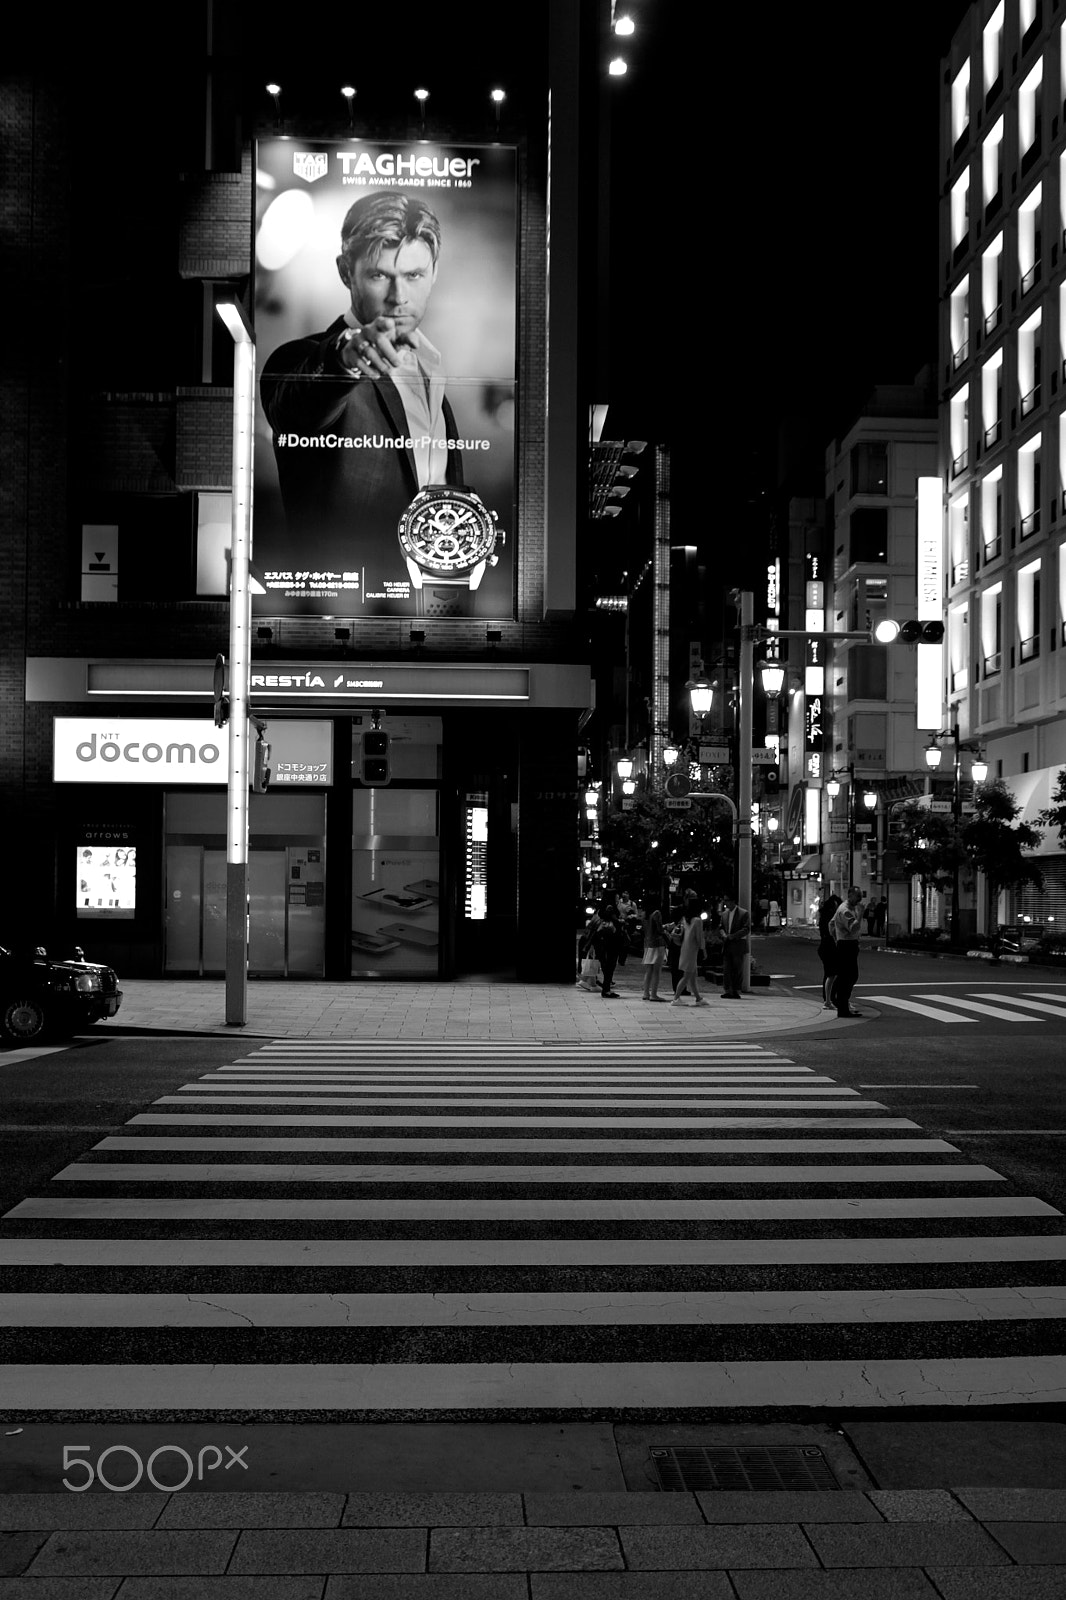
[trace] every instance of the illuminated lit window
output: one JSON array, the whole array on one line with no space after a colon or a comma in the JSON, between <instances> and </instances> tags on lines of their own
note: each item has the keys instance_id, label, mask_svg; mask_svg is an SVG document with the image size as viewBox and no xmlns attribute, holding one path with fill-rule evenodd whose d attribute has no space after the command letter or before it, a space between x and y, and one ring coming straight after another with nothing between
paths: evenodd
<instances>
[{"instance_id":1,"label":"illuminated lit window","mask_svg":"<svg viewBox=\"0 0 1066 1600\"><path fill-rule=\"evenodd\" d=\"M1041 314L1038 310L1020 327L1018 335L1018 370L1019 416L1025 418L1040 402L1041 366Z\"/></svg>"},{"instance_id":2,"label":"illuminated lit window","mask_svg":"<svg viewBox=\"0 0 1066 1600\"><path fill-rule=\"evenodd\" d=\"M1021 85L1018 93L1019 151L1022 161L1022 172L1026 171L1039 151L1041 142L1041 112L1042 62L1038 61Z\"/></svg>"},{"instance_id":3,"label":"illuminated lit window","mask_svg":"<svg viewBox=\"0 0 1066 1600\"><path fill-rule=\"evenodd\" d=\"M1000 555L1002 550L1003 515L1003 467L998 467L981 480L981 525L982 557L986 563Z\"/></svg>"},{"instance_id":4,"label":"illuminated lit window","mask_svg":"<svg viewBox=\"0 0 1066 1600\"><path fill-rule=\"evenodd\" d=\"M967 359L969 353L970 329L969 322L969 295L970 281L967 275L951 293L949 310L950 338L953 370L957 368Z\"/></svg>"},{"instance_id":5,"label":"illuminated lit window","mask_svg":"<svg viewBox=\"0 0 1066 1600\"><path fill-rule=\"evenodd\" d=\"M953 81L951 88L951 127L952 145L956 146L968 127L970 120L969 96L971 73L970 62L968 58Z\"/></svg>"},{"instance_id":6,"label":"illuminated lit window","mask_svg":"<svg viewBox=\"0 0 1066 1600\"><path fill-rule=\"evenodd\" d=\"M969 387L965 384L950 400L949 413L951 468L952 477L956 476L965 469L968 464Z\"/></svg>"},{"instance_id":7,"label":"illuminated lit window","mask_svg":"<svg viewBox=\"0 0 1066 1600\"><path fill-rule=\"evenodd\" d=\"M987 337L1002 321L1002 270L1003 236L1001 232L982 255L981 309L983 331Z\"/></svg>"},{"instance_id":8,"label":"illuminated lit window","mask_svg":"<svg viewBox=\"0 0 1066 1600\"><path fill-rule=\"evenodd\" d=\"M964 604L948 610L948 643L950 686L954 692L968 689L968 652L969 646L968 607Z\"/></svg>"},{"instance_id":9,"label":"illuminated lit window","mask_svg":"<svg viewBox=\"0 0 1066 1600\"><path fill-rule=\"evenodd\" d=\"M962 496L951 502L948 508L948 519L950 562L950 579L952 586L969 580L969 505L967 496Z\"/></svg>"},{"instance_id":10,"label":"illuminated lit window","mask_svg":"<svg viewBox=\"0 0 1066 1600\"><path fill-rule=\"evenodd\" d=\"M967 240L969 231L969 172L965 171L951 188L951 242L953 250L957 249Z\"/></svg>"},{"instance_id":11,"label":"illuminated lit window","mask_svg":"<svg viewBox=\"0 0 1066 1600\"><path fill-rule=\"evenodd\" d=\"M1000 440L1002 433L1003 398L1002 393L1003 361L1003 351L1000 347L981 368L981 408L982 444L984 449L990 449Z\"/></svg>"},{"instance_id":12,"label":"illuminated lit window","mask_svg":"<svg viewBox=\"0 0 1066 1600\"><path fill-rule=\"evenodd\" d=\"M1037 559L1018 571L1016 578L1016 615L1019 662L1023 663L1037 657L1040 652L1040 575L1041 561Z\"/></svg>"},{"instance_id":13,"label":"illuminated lit window","mask_svg":"<svg viewBox=\"0 0 1066 1600\"><path fill-rule=\"evenodd\" d=\"M990 131L982 146L982 193L986 216L1001 199L1003 183L1002 161L1003 151L1004 120L1001 115Z\"/></svg>"},{"instance_id":14,"label":"illuminated lit window","mask_svg":"<svg viewBox=\"0 0 1066 1600\"><path fill-rule=\"evenodd\" d=\"M988 677L1000 673L1002 666L1002 584L998 583L982 592L980 602L982 666L982 677Z\"/></svg>"},{"instance_id":15,"label":"illuminated lit window","mask_svg":"<svg viewBox=\"0 0 1066 1600\"><path fill-rule=\"evenodd\" d=\"M1041 262L1041 246L1042 186L1038 183L1020 204L1018 214L1018 266L1021 295L1028 293L1040 276Z\"/></svg>"},{"instance_id":16,"label":"illuminated lit window","mask_svg":"<svg viewBox=\"0 0 1066 1600\"><path fill-rule=\"evenodd\" d=\"M1004 0L1000 0L983 31L983 83L986 105L992 100L1002 85L1002 59L1004 16Z\"/></svg>"},{"instance_id":17,"label":"illuminated lit window","mask_svg":"<svg viewBox=\"0 0 1066 1600\"><path fill-rule=\"evenodd\" d=\"M1036 534L1040 528L1040 497L1041 491L1040 434L1035 434L1019 447L1017 463L1017 500L1019 523L1019 537L1023 540Z\"/></svg>"}]
</instances>

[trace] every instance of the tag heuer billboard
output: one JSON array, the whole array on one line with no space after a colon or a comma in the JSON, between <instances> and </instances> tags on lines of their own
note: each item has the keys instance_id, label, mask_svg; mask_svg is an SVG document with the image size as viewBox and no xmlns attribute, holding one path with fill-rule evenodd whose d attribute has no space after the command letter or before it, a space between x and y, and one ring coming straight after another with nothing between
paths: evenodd
<instances>
[{"instance_id":1,"label":"tag heuer billboard","mask_svg":"<svg viewBox=\"0 0 1066 1600\"><path fill-rule=\"evenodd\" d=\"M259 142L255 277L258 383L255 455L255 567L267 593L255 600L262 613L508 618L514 615L517 194L515 150L511 147L271 140Z\"/></svg>"}]
</instances>

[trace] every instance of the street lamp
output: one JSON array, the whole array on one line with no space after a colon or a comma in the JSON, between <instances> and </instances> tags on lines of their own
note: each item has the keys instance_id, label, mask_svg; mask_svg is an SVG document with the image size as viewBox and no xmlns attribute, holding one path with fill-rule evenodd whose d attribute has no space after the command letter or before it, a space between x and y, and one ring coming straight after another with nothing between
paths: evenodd
<instances>
[{"instance_id":1,"label":"street lamp","mask_svg":"<svg viewBox=\"0 0 1066 1600\"><path fill-rule=\"evenodd\" d=\"M663 762L666 767L671 768L675 765L679 757L680 752L677 746L669 743L664 746L662 756Z\"/></svg>"},{"instance_id":2,"label":"street lamp","mask_svg":"<svg viewBox=\"0 0 1066 1600\"><path fill-rule=\"evenodd\" d=\"M876 791L868 789L864 792L862 797L864 806L867 811L872 812L876 811L878 803L878 795Z\"/></svg>"},{"instance_id":3,"label":"street lamp","mask_svg":"<svg viewBox=\"0 0 1066 1600\"><path fill-rule=\"evenodd\" d=\"M706 678L701 677L686 683L686 687L689 692L692 712L698 717L702 718L710 713L712 707L714 687Z\"/></svg>"},{"instance_id":4,"label":"street lamp","mask_svg":"<svg viewBox=\"0 0 1066 1600\"><path fill-rule=\"evenodd\" d=\"M633 759L627 755L617 759L616 764L616 771L619 779L623 784L632 778L634 764Z\"/></svg>"},{"instance_id":5,"label":"street lamp","mask_svg":"<svg viewBox=\"0 0 1066 1600\"><path fill-rule=\"evenodd\" d=\"M764 691L769 698L773 699L780 695L784 683L785 669L781 662L775 659L766 659L760 665L760 672Z\"/></svg>"}]
</instances>

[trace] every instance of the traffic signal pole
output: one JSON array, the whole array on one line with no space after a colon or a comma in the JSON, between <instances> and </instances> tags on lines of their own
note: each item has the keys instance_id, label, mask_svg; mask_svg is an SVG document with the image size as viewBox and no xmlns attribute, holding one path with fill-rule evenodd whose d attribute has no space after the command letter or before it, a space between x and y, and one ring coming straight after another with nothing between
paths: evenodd
<instances>
[{"instance_id":1,"label":"traffic signal pole","mask_svg":"<svg viewBox=\"0 0 1066 1600\"><path fill-rule=\"evenodd\" d=\"M752 591L739 591L740 615L739 680L739 719L737 835L738 839L737 870L737 902L751 914L752 908L752 767L754 676L754 595ZM741 990L746 994L750 989L750 953L744 957Z\"/></svg>"}]
</instances>

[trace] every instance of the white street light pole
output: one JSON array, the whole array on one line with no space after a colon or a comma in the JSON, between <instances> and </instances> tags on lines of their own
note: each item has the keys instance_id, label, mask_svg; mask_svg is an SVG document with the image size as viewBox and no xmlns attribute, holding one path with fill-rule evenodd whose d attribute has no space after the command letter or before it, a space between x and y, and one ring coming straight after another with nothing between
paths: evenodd
<instances>
[{"instance_id":1,"label":"white street light pole","mask_svg":"<svg viewBox=\"0 0 1066 1600\"><path fill-rule=\"evenodd\" d=\"M737 836L737 902L751 913L752 907L752 772L754 673L754 595L752 591L739 591L740 626L739 671L739 727L737 789L738 801ZM750 991L750 954L744 957L741 988L745 993Z\"/></svg>"},{"instance_id":2,"label":"white street light pole","mask_svg":"<svg viewBox=\"0 0 1066 1600\"><path fill-rule=\"evenodd\" d=\"M232 496L229 609L229 687L227 829L226 1025L243 1026L247 1023L249 725L251 622L249 571L252 531L255 353L254 334L238 300L218 304L217 309L234 342Z\"/></svg>"}]
</instances>

